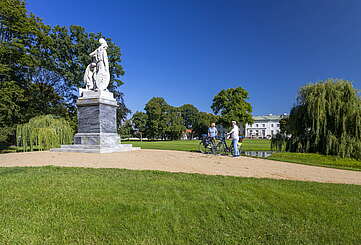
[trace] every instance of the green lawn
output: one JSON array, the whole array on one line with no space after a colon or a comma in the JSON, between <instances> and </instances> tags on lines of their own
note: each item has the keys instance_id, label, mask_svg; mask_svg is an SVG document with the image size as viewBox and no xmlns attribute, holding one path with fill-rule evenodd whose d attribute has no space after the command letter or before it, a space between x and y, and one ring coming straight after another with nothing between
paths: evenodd
<instances>
[{"instance_id":1,"label":"green lawn","mask_svg":"<svg viewBox=\"0 0 361 245\"><path fill-rule=\"evenodd\" d=\"M98 169L50 167L24 168L0 168L0 244L361 244L361 187L354 185L326 184L307 182L186 174L181 174L152 171L135 171L115 169Z\"/></svg>"},{"instance_id":2,"label":"green lawn","mask_svg":"<svg viewBox=\"0 0 361 245\"><path fill-rule=\"evenodd\" d=\"M337 168L346 169L357 170L361 170L361 161L354 159L346 158L342 158L335 156L328 156L319 154L309 153L297 153L282 152L278 153L274 153L266 159L281 161L286 162L298 163L317 166L321 166Z\"/></svg>"},{"instance_id":3,"label":"green lawn","mask_svg":"<svg viewBox=\"0 0 361 245\"><path fill-rule=\"evenodd\" d=\"M122 141L122 143L127 144L133 144L133 146L140 147L144 149L154 149L167 150L190 151L198 151L198 147L200 140L179 140L177 141L142 141L144 142L138 141ZM245 139L243 144L242 149L248 151L270 151L270 141L261 139ZM21 152L24 150L21 147L9 146L0 146L0 153ZM230 141L227 142L230 144Z\"/></svg>"},{"instance_id":4,"label":"green lawn","mask_svg":"<svg viewBox=\"0 0 361 245\"><path fill-rule=\"evenodd\" d=\"M361 170L361 161L353 159L345 158L341 158L333 156L327 156L318 154L308 153L295 153L282 152L278 153L274 153L266 159L274 160L318 166L329 167L353 170ZM181 141L142 141L144 142L136 141L124 141L121 143L129 143L134 145L132 146L138 146L144 149L178 150L181 151L198 151L198 145L200 141L196 140L183 140ZM270 151L270 141L262 139L245 139L241 149L244 151ZM228 140L228 145L230 142Z\"/></svg>"},{"instance_id":5,"label":"green lawn","mask_svg":"<svg viewBox=\"0 0 361 245\"><path fill-rule=\"evenodd\" d=\"M155 149L168 150L191 151L198 151L199 140L181 140L177 141L142 141L144 142L138 141L122 141L122 143L129 143L134 145L132 146L140 147L144 149ZM270 147L270 141L261 139L245 139L243 142L242 149L245 151L267 151L271 150ZM230 144L230 141L227 142Z\"/></svg>"}]
</instances>

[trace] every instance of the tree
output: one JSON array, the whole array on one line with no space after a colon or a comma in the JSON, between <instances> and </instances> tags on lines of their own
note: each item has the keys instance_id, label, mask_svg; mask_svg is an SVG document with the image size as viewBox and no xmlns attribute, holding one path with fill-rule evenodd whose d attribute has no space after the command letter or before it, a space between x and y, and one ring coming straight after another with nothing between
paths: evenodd
<instances>
[{"instance_id":1,"label":"tree","mask_svg":"<svg viewBox=\"0 0 361 245\"><path fill-rule=\"evenodd\" d=\"M141 140L142 142L143 134L145 133L147 120L148 118L146 113L142 112L136 112L132 117L131 121L132 121L133 126L138 133L140 134Z\"/></svg>"},{"instance_id":2,"label":"tree","mask_svg":"<svg viewBox=\"0 0 361 245\"><path fill-rule=\"evenodd\" d=\"M194 106L190 104L186 104L179 107L182 117L184 121L184 126L188 129L192 129L192 128L195 124L198 118L199 110Z\"/></svg>"},{"instance_id":3,"label":"tree","mask_svg":"<svg viewBox=\"0 0 361 245\"><path fill-rule=\"evenodd\" d=\"M164 133L166 139L171 140L176 140L180 139L182 135L186 128L184 125L184 122L180 111L179 108L170 106L167 109L165 118L166 122L166 125Z\"/></svg>"},{"instance_id":4,"label":"tree","mask_svg":"<svg viewBox=\"0 0 361 245\"><path fill-rule=\"evenodd\" d=\"M219 117L210 113L203 112L199 112L198 115L197 120L196 120L194 125L193 126L194 135L199 137L203 134L207 134L208 133L208 129L211 123L216 122L218 122L219 118Z\"/></svg>"},{"instance_id":5,"label":"tree","mask_svg":"<svg viewBox=\"0 0 361 245\"><path fill-rule=\"evenodd\" d=\"M145 130L147 137L154 139L156 138L165 140L168 139L172 140L180 138L185 128L183 124L183 119L180 111L178 108L170 106L163 98L159 97L154 97L149 100L145 107L147 117L146 126L146 130Z\"/></svg>"},{"instance_id":6,"label":"tree","mask_svg":"<svg viewBox=\"0 0 361 245\"><path fill-rule=\"evenodd\" d=\"M211 107L215 114L221 114L220 122L226 126L230 126L231 121L236 121L243 124L243 126L248 123L252 125L253 121L251 113L252 111L252 107L250 103L246 102L247 98L249 100L248 93L245 89L240 87L236 88L232 88L220 91L213 99L213 102Z\"/></svg>"},{"instance_id":7,"label":"tree","mask_svg":"<svg viewBox=\"0 0 361 245\"><path fill-rule=\"evenodd\" d=\"M24 1L18 0L4 0L0 2L0 102L0 125L2 132L6 131L8 136L14 135L15 131L15 125L18 123L23 123L27 121L32 117L29 107L40 103L47 104L47 101L42 101L38 98L32 95L32 89L38 89L31 84L31 75L35 72L36 68L39 64L39 60L36 58L37 48L43 36L43 31L47 28L39 19L32 15L28 15ZM9 143L15 143L15 137L2 137L2 141L6 141Z\"/></svg>"},{"instance_id":8,"label":"tree","mask_svg":"<svg viewBox=\"0 0 361 245\"><path fill-rule=\"evenodd\" d=\"M288 127L289 117L287 116L282 116L282 117L279 122L280 126L280 133L285 135L289 134L290 129Z\"/></svg>"},{"instance_id":9,"label":"tree","mask_svg":"<svg viewBox=\"0 0 361 245\"><path fill-rule=\"evenodd\" d=\"M287 150L295 152L308 152L319 153L329 155L336 155L342 157L351 157L361 159L361 100L357 90L353 87L351 83L345 80L339 80L329 79L314 84L310 84L303 87L299 90L298 95L297 104L292 108L287 125L292 136L287 143Z\"/></svg>"},{"instance_id":10,"label":"tree","mask_svg":"<svg viewBox=\"0 0 361 245\"><path fill-rule=\"evenodd\" d=\"M194 128L199 118L199 110L194 106L190 104L186 104L179 107L184 122L184 126L188 129L191 129L192 131L190 137L190 139L193 139L194 132Z\"/></svg>"},{"instance_id":11,"label":"tree","mask_svg":"<svg viewBox=\"0 0 361 245\"><path fill-rule=\"evenodd\" d=\"M24 151L30 150L31 152L36 146L40 150L46 150L52 148L58 147L62 144L72 144L73 132L69 124L65 119L61 118L57 118L52 115L45 115L32 118L29 122L21 125L17 125L16 136L18 140L18 146L22 146Z\"/></svg>"},{"instance_id":12,"label":"tree","mask_svg":"<svg viewBox=\"0 0 361 245\"><path fill-rule=\"evenodd\" d=\"M133 134L133 130L134 132L131 121L129 120L125 120L119 128L118 133L119 131L120 136L123 138L128 138L132 136Z\"/></svg>"},{"instance_id":13,"label":"tree","mask_svg":"<svg viewBox=\"0 0 361 245\"><path fill-rule=\"evenodd\" d=\"M0 107L5 116L0 118L0 127L14 129L16 124L21 124L38 115L55 114L72 120L72 125L76 125L76 113L75 100L78 96L77 87L84 87L83 81L83 74L91 59L89 55L98 45L98 39L102 37L102 33L87 33L84 28L77 26L63 27L59 26L51 27L45 24L37 17L28 13L24 0L1 0L0 5ZM108 53L111 79L108 89L113 92L119 104L117 111L118 126L130 111L124 104L123 95L119 88L124 83L119 79L125 72L120 64L121 60L120 48L107 38L108 46ZM14 96L18 97L11 100Z\"/></svg>"},{"instance_id":14,"label":"tree","mask_svg":"<svg viewBox=\"0 0 361 245\"><path fill-rule=\"evenodd\" d=\"M158 97L154 97L149 100L145 106L144 111L145 109L146 113L148 119L146 123L146 133L147 137L154 139L156 138L160 138L164 139L166 126L166 113L168 109L169 105L167 103L164 99L165 98Z\"/></svg>"},{"instance_id":15,"label":"tree","mask_svg":"<svg viewBox=\"0 0 361 245\"><path fill-rule=\"evenodd\" d=\"M75 111L75 102L77 98L77 87L84 87L83 78L84 72L87 66L91 61L89 53L95 50L99 45L98 39L104 36L100 33L87 33L83 27L73 25L68 28L57 26L49 30L47 34L51 39L43 45L43 49L47 51L45 54L43 66L39 71L37 78L43 81L44 74L48 77L46 81L56 88L57 92L66 99L68 108L71 112ZM124 104L123 94L119 88L123 83L120 78L124 73L123 67L118 63L121 62L121 52L119 47L112 42L110 38L107 38L108 47L107 51L108 55L110 75L111 75L108 90L113 93L119 105L117 109L117 117L118 125L120 125L130 111Z\"/></svg>"}]
</instances>

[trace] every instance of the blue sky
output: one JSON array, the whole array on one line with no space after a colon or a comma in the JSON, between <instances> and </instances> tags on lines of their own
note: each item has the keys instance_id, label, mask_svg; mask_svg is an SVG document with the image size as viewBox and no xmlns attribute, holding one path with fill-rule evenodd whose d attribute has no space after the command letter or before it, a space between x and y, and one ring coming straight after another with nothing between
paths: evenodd
<instances>
[{"instance_id":1,"label":"blue sky","mask_svg":"<svg viewBox=\"0 0 361 245\"><path fill-rule=\"evenodd\" d=\"M164 97L169 104L176 106L191 103L202 111L211 112L210 106L215 95L222 89L240 86L248 90L254 115L287 113L295 102L298 88L308 83L329 78L342 78L352 81L356 88L361 88L361 0L251 0L247 1L219 0L101 0L64 0L60 1L38 0L26 0L28 9L43 20L47 24L68 26L72 24L85 27L88 32L102 32L104 36L112 39L122 50L122 64L126 72L122 89L125 94L125 102L133 112L143 110L145 103L154 96Z\"/></svg>"}]
</instances>

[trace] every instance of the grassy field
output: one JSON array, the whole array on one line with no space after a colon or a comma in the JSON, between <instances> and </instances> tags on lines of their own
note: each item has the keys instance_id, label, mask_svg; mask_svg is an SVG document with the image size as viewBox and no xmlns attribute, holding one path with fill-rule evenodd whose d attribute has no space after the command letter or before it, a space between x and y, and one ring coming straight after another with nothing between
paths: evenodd
<instances>
[{"instance_id":1,"label":"grassy field","mask_svg":"<svg viewBox=\"0 0 361 245\"><path fill-rule=\"evenodd\" d=\"M286 162L298 163L317 166L331 167L336 168L355 170L361 170L361 161L354 159L346 158L342 158L334 156L329 156L311 153L297 153L282 152L278 153L274 153L266 159L281 161Z\"/></svg>"},{"instance_id":2,"label":"grassy field","mask_svg":"<svg viewBox=\"0 0 361 245\"><path fill-rule=\"evenodd\" d=\"M55 167L27 168L0 168L0 213L0 244L361 244L361 187L353 185L328 184L292 181L169 173L154 171L135 171L114 169L61 168Z\"/></svg>"},{"instance_id":3,"label":"grassy field","mask_svg":"<svg viewBox=\"0 0 361 245\"><path fill-rule=\"evenodd\" d=\"M122 143L129 143L135 146L140 147L144 149L155 149L168 150L191 151L198 151L199 140L180 140L178 141L142 141L144 142L136 141L122 141ZM270 151L270 141L262 139L244 139L242 147L243 151ZM230 141L227 142L230 144Z\"/></svg>"},{"instance_id":4,"label":"grassy field","mask_svg":"<svg viewBox=\"0 0 361 245\"><path fill-rule=\"evenodd\" d=\"M318 154L308 153L297 153L282 152L278 153L274 153L266 159L288 162L319 166L336 168L354 170L361 170L361 161L353 159L345 158L341 158L333 156L327 156ZM144 142L136 141L126 141L122 143L130 143L134 146L139 146L144 149L178 150L183 151L198 151L198 147L199 141L195 140L190 141L184 140L186 141L142 141ZM244 151L270 151L270 141L262 139L245 139L241 149Z\"/></svg>"},{"instance_id":5,"label":"grassy field","mask_svg":"<svg viewBox=\"0 0 361 245\"><path fill-rule=\"evenodd\" d=\"M144 149L153 149L168 150L191 151L197 152L198 150L199 140L179 140L177 141L142 141L144 142L138 141L122 141L122 143L127 144L133 144L133 146L140 147ZM249 139L245 139L243 144L242 149L248 151L270 151L270 141L262 139L255 139L251 140ZM24 150L20 147L10 146L0 146L0 153L22 152ZM230 144L230 141L227 142Z\"/></svg>"}]
</instances>

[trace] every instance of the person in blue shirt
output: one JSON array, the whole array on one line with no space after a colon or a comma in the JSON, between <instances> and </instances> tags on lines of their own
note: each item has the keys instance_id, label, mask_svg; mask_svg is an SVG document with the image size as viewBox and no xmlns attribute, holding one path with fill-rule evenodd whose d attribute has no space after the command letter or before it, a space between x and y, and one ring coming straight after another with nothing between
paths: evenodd
<instances>
[{"instance_id":1,"label":"person in blue shirt","mask_svg":"<svg viewBox=\"0 0 361 245\"><path fill-rule=\"evenodd\" d=\"M218 134L218 131L216 127L215 123L211 123L210 127L208 129L208 137L210 137L213 142L214 143L215 143L215 139Z\"/></svg>"}]
</instances>

